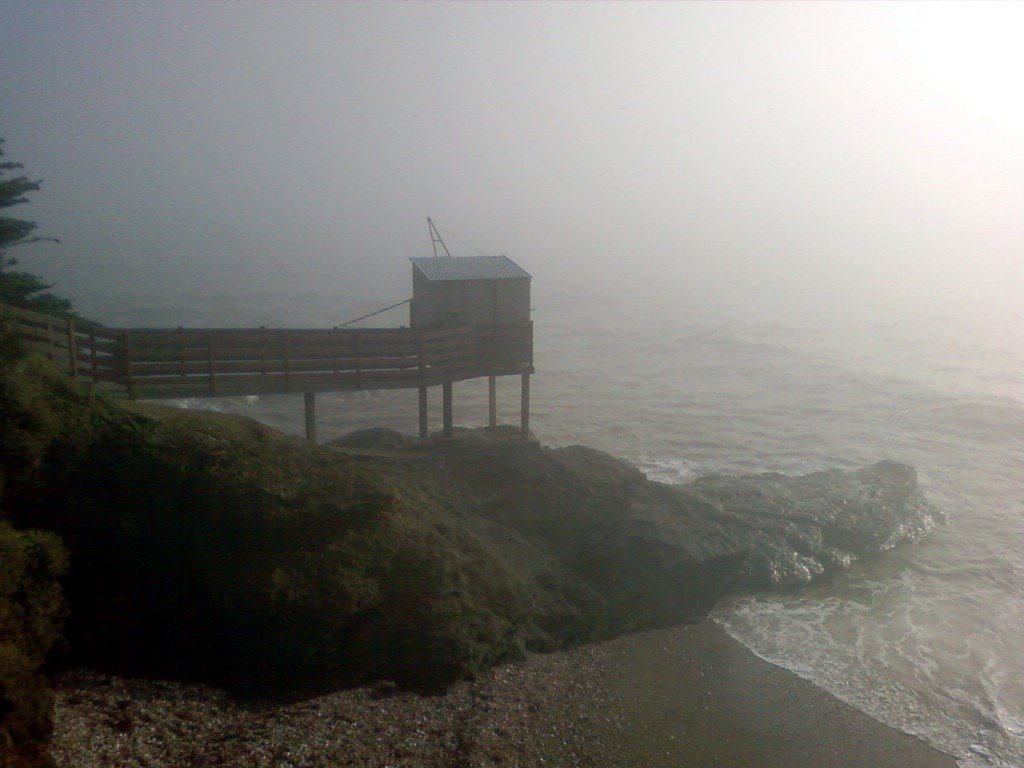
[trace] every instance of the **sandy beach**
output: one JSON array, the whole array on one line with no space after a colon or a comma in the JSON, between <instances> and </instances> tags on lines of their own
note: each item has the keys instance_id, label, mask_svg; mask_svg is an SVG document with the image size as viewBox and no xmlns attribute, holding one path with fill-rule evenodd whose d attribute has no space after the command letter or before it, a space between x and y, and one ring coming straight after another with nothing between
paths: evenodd
<instances>
[{"instance_id":1,"label":"sandy beach","mask_svg":"<svg viewBox=\"0 0 1024 768\"><path fill-rule=\"evenodd\" d=\"M697 625L661 630L620 638L600 646L605 695L595 701L594 712L608 711L608 716L592 718L592 734L603 746L600 766L714 766L739 768L792 766L846 768L900 766L910 768L954 768L957 761L911 736L890 729L789 672L762 661L729 637L718 625L708 621Z\"/></svg>"},{"instance_id":2,"label":"sandy beach","mask_svg":"<svg viewBox=\"0 0 1024 768\"><path fill-rule=\"evenodd\" d=\"M956 761L914 738L889 729L793 675L756 658L709 620L700 624L636 634L563 653L532 656L523 663L498 667L478 680L461 683L444 696L423 697L384 685L350 690L289 704L233 701L221 691L203 686L114 678L76 671L58 679L57 725L53 752L60 765L70 768L133 766L537 766L747 766L955 768Z\"/></svg>"}]
</instances>

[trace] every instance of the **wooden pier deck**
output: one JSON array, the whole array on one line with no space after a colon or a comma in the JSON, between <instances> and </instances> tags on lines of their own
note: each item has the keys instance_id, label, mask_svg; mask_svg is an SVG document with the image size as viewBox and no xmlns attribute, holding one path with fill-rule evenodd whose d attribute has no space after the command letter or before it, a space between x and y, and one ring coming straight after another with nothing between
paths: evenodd
<instances>
[{"instance_id":1,"label":"wooden pier deck","mask_svg":"<svg viewBox=\"0 0 1024 768\"><path fill-rule=\"evenodd\" d=\"M490 424L496 421L495 377L519 374L522 378L521 426L525 438L529 430L529 377L533 372L533 322L504 325L477 325L443 329L419 328L337 329L229 328L108 328L0 305L0 312L10 317L16 333L30 350L46 356L72 376L113 395L136 399L155 399L301 393L305 394L307 437L315 440L314 394L320 392L408 388L419 389L420 435L427 436L427 387L443 386L444 433L452 431L452 383L487 376L490 384Z\"/></svg>"}]
</instances>

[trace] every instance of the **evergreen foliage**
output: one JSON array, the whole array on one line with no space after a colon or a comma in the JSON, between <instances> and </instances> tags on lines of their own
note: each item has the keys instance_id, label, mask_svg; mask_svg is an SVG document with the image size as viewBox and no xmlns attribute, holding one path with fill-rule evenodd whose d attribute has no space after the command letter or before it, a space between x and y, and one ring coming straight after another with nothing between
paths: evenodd
<instances>
[{"instance_id":1,"label":"evergreen foliage","mask_svg":"<svg viewBox=\"0 0 1024 768\"><path fill-rule=\"evenodd\" d=\"M19 261L9 254L9 249L16 246L45 241L59 242L55 239L35 235L37 223L0 214L0 302L46 313L72 317L71 302L48 292L51 286L37 276L27 272L13 269ZM0 160L0 210L28 202L27 194L40 189L41 182L21 175L11 177L10 174L23 168L22 163ZM4 156L0 145L0 159Z\"/></svg>"}]
</instances>

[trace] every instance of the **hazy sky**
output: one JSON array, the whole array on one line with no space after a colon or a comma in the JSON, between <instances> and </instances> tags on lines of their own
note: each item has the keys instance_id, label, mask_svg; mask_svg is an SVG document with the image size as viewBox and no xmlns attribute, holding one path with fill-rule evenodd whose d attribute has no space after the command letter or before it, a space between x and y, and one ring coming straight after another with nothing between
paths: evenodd
<instances>
[{"instance_id":1,"label":"hazy sky","mask_svg":"<svg viewBox=\"0 0 1024 768\"><path fill-rule=\"evenodd\" d=\"M575 280L594 290L622 281L657 284L928 286L941 291L984 283L1024 284L1024 3L679 3L53 3L0 1L0 131L7 154L45 184L29 205L14 209L63 243L22 248L22 262L95 311L100 293L270 288L285 278L292 289L327 294L342 287L381 302L410 294L407 256L431 254L424 218L432 215L455 255L507 253L549 286Z\"/></svg>"}]
</instances>

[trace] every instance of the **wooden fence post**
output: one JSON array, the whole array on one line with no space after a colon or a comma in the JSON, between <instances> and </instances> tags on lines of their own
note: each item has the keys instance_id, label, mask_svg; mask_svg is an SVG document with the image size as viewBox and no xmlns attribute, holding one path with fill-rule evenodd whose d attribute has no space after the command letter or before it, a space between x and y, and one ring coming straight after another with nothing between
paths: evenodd
<instances>
[{"instance_id":1,"label":"wooden fence post","mask_svg":"<svg viewBox=\"0 0 1024 768\"><path fill-rule=\"evenodd\" d=\"M98 382L97 340L95 332L90 332L90 356L91 376L94 384Z\"/></svg>"},{"instance_id":2,"label":"wooden fence post","mask_svg":"<svg viewBox=\"0 0 1024 768\"><path fill-rule=\"evenodd\" d=\"M419 380L418 396L419 416L419 435L421 439L426 439L429 435L428 412L428 393L426 381L426 363L424 333L421 328L418 334Z\"/></svg>"},{"instance_id":3,"label":"wooden fence post","mask_svg":"<svg viewBox=\"0 0 1024 768\"><path fill-rule=\"evenodd\" d=\"M205 334L207 349L208 365L209 387L211 395L216 395L215 382L215 358L211 332Z\"/></svg>"},{"instance_id":4,"label":"wooden fence post","mask_svg":"<svg viewBox=\"0 0 1024 768\"><path fill-rule=\"evenodd\" d=\"M289 335L287 331L282 331L283 347L283 361L285 385L285 392L291 392L291 383L290 368L291 364L290 357L290 352Z\"/></svg>"},{"instance_id":5,"label":"wooden fence post","mask_svg":"<svg viewBox=\"0 0 1024 768\"><path fill-rule=\"evenodd\" d=\"M355 348L356 370L355 372L356 388L360 390L362 389L362 368L361 345L361 335L359 331L356 331L354 342L355 342Z\"/></svg>"},{"instance_id":6,"label":"wooden fence post","mask_svg":"<svg viewBox=\"0 0 1024 768\"><path fill-rule=\"evenodd\" d=\"M123 352L123 370L125 379L125 383L129 399L134 399L134 391L132 371L131 352L131 332L126 330L122 334L121 345Z\"/></svg>"},{"instance_id":7,"label":"wooden fence post","mask_svg":"<svg viewBox=\"0 0 1024 768\"><path fill-rule=\"evenodd\" d=\"M338 327L336 325L332 330L331 348L333 353L333 372L336 380L340 380L341 376L340 372L341 364L340 362L341 354L340 348L343 342L343 338Z\"/></svg>"},{"instance_id":8,"label":"wooden fence post","mask_svg":"<svg viewBox=\"0 0 1024 768\"><path fill-rule=\"evenodd\" d=\"M419 435L421 439L426 439L429 435L428 412L428 388L425 386L420 386L418 391L419 393Z\"/></svg>"},{"instance_id":9,"label":"wooden fence post","mask_svg":"<svg viewBox=\"0 0 1024 768\"><path fill-rule=\"evenodd\" d=\"M453 433L453 385L450 381L442 384L443 394L443 433L444 437L451 437Z\"/></svg>"},{"instance_id":10,"label":"wooden fence post","mask_svg":"<svg viewBox=\"0 0 1024 768\"><path fill-rule=\"evenodd\" d=\"M521 414L521 437L525 440L529 440L530 380L530 374L522 374Z\"/></svg>"},{"instance_id":11,"label":"wooden fence post","mask_svg":"<svg viewBox=\"0 0 1024 768\"><path fill-rule=\"evenodd\" d=\"M488 375L488 393L489 415L489 426L494 427L497 425L496 381L496 375Z\"/></svg>"},{"instance_id":12,"label":"wooden fence post","mask_svg":"<svg viewBox=\"0 0 1024 768\"><path fill-rule=\"evenodd\" d=\"M317 439L316 434L315 404L315 392L305 392L304 397L305 425L306 439L311 442L315 443Z\"/></svg>"},{"instance_id":13,"label":"wooden fence post","mask_svg":"<svg viewBox=\"0 0 1024 768\"><path fill-rule=\"evenodd\" d=\"M70 359L70 373L73 380L77 380L78 376L78 348L75 333L76 333L74 321L70 318L66 318L66 330L68 338L68 351Z\"/></svg>"},{"instance_id":14,"label":"wooden fence post","mask_svg":"<svg viewBox=\"0 0 1024 768\"><path fill-rule=\"evenodd\" d=\"M267 347L266 326L260 326L260 370L261 380L265 383L267 374Z\"/></svg>"},{"instance_id":15,"label":"wooden fence post","mask_svg":"<svg viewBox=\"0 0 1024 768\"><path fill-rule=\"evenodd\" d=\"M179 325L177 328L178 348L179 356L179 373L181 381L185 382L187 373L186 356L185 346L184 327Z\"/></svg>"}]
</instances>

